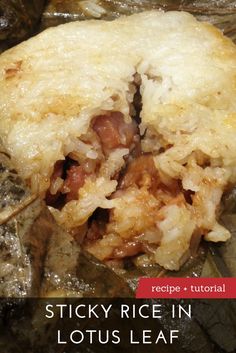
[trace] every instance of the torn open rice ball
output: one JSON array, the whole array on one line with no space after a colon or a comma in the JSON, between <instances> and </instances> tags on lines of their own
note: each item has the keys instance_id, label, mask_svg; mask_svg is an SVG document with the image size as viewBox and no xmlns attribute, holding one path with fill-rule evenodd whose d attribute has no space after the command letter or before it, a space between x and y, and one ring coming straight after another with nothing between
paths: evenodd
<instances>
[{"instance_id":1,"label":"torn open rice ball","mask_svg":"<svg viewBox=\"0 0 236 353\"><path fill-rule=\"evenodd\" d=\"M108 261L146 253L153 261L170 270L178 270L190 255L192 248L197 247L202 236L209 241L226 241L231 235L217 220L222 193L236 183L236 46L211 24L198 22L192 15L182 12L171 12L151 11L120 18L111 22L99 21L74 22L49 29L0 55L0 135L4 149L10 155L19 175L29 183L33 191L43 196L59 224L77 234L77 239L89 251L101 260Z\"/></svg>"}]
</instances>

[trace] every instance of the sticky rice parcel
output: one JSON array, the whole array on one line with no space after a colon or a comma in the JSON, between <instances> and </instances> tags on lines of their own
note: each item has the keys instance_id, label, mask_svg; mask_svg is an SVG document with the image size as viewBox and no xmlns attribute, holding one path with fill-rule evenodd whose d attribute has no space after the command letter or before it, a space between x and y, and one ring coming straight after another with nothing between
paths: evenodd
<instances>
[{"instance_id":1,"label":"sticky rice parcel","mask_svg":"<svg viewBox=\"0 0 236 353\"><path fill-rule=\"evenodd\" d=\"M209 241L226 241L230 236L229 231L217 222L223 192L236 184L236 49L234 44L212 25L199 22L188 13L152 11L121 18L110 22L100 21L73 22L50 29L0 55L0 135L4 151L10 155L19 175L28 182L34 192L40 194L46 201L59 224L76 234L79 242L89 251L101 260L108 261L143 254L168 269L177 270L190 255L192 248L197 246L202 236Z\"/></svg>"}]
</instances>

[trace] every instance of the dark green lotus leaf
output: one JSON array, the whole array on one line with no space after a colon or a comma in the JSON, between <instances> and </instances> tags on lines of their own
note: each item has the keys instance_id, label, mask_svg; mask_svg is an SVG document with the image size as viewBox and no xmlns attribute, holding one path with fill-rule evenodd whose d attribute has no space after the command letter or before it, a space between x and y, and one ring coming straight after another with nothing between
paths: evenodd
<instances>
[{"instance_id":1,"label":"dark green lotus leaf","mask_svg":"<svg viewBox=\"0 0 236 353\"><path fill-rule=\"evenodd\" d=\"M43 259L45 255L48 232L46 225L40 220L44 219L43 210L43 203L32 195L27 187L10 167L10 160L4 155L0 153L0 296L5 297L21 297L39 295L39 291L41 284L41 276L43 269Z\"/></svg>"},{"instance_id":2,"label":"dark green lotus leaf","mask_svg":"<svg viewBox=\"0 0 236 353\"><path fill-rule=\"evenodd\" d=\"M223 216L222 220L225 225L230 231L232 236L230 240L224 244L223 244L218 248L219 254L219 255L223 260L227 269L227 276L229 276L236 277L236 255L235 257L236 251L236 214L229 214Z\"/></svg>"},{"instance_id":3,"label":"dark green lotus leaf","mask_svg":"<svg viewBox=\"0 0 236 353\"><path fill-rule=\"evenodd\" d=\"M0 49L3 49L10 45L16 44L17 43L31 35L40 19L45 1L46 0L0 0Z\"/></svg>"},{"instance_id":4,"label":"dark green lotus leaf","mask_svg":"<svg viewBox=\"0 0 236 353\"><path fill-rule=\"evenodd\" d=\"M216 343L224 352L228 352L233 353L236 351L236 300L201 300L194 305L194 315L196 319L205 332L209 337L211 341Z\"/></svg>"},{"instance_id":5,"label":"dark green lotus leaf","mask_svg":"<svg viewBox=\"0 0 236 353\"><path fill-rule=\"evenodd\" d=\"M30 193L29 189L22 181L17 174L11 167L11 163L9 158L5 154L0 152L0 224L4 223L13 216L17 214L28 205L34 201L36 197Z\"/></svg>"},{"instance_id":6,"label":"dark green lotus leaf","mask_svg":"<svg viewBox=\"0 0 236 353\"><path fill-rule=\"evenodd\" d=\"M85 251L82 250L72 236L57 226L51 215L51 224L53 224L53 231L49 242L47 254L45 261L44 276L43 284L41 290L41 296L56 297L131 297L133 294L124 280L118 276L110 269Z\"/></svg>"}]
</instances>

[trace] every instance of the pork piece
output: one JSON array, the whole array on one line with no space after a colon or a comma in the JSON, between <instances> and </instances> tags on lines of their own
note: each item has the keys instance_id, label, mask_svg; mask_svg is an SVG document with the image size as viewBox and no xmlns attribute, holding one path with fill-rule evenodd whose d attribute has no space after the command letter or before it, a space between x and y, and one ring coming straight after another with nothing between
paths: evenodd
<instances>
[{"instance_id":1,"label":"pork piece","mask_svg":"<svg viewBox=\"0 0 236 353\"><path fill-rule=\"evenodd\" d=\"M46 201L47 205L52 206L56 205L59 198L61 194L61 190L63 186L63 183L62 178L64 173L63 169L64 163L64 161L57 161L55 164L54 169L52 175L50 179L50 187L46 194ZM59 185L58 181L60 180L62 181Z\"/></svg>"},{"instance_id":2,"label":"pork piece","mask_svg":"<svg viewBox=\"0 0 236 353\"><path fill-rule=\"evenodd\" d=\"M54 167L54 170L50 180L51 182L50 187L46 194L46 201L47 205L52 206L59 208L63 206L63 204L72 200L78 199L78 192L80 188L84 185L85 179L88 174L84 170L83 166L78 165L78 162L68 159L65 161L57 161Z\"/></svg>"},{"instance_id":3,"label":"pork piece","mask_svg":"<svg viewBox=\"0 0 236 353\"><path fill-rule=\"evenodd\" d=\"M96 117L95 121L93 125L93 129L95 130L99 137L104 150L109 150L114 149L118 147L129 147L133 141L134 137L137 133L137 127L134 122L126 123L122 114L118 112L114 112L109 115L103 115Z\"/></svg>"},{"instance_id":4,"label":"pork piece","mask_svg":"<svg viewBox=\"0 0 236 353\"><path fill-rule=\"evenodd\" d=\"M86 174L82 166L72 166L67 172L67 176L63 186L63 190L66 194L66 202L68 202L72 200L76 200L78 197L78 190L84 185Z\"/></svg>"}]
</instances>

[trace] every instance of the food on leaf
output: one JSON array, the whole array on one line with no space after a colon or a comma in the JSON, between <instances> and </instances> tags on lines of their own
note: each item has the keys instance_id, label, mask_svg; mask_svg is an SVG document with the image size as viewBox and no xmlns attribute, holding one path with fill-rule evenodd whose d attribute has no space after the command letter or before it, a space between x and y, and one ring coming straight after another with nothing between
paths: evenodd
<instances>
[{"instance_id":1,"label":"food on leaf","mask_svg":"<svg viewBox=\"0 0 236 353\"><path fill-rule=\"evenodd\" d=\"M0 58L0 107L1 111L0 134L6 153L10 154L15 168L19 174L29 185L33 193L45 198L58 224L74 234L81 245L100 260L119 264L124 259L145 253L152 263L156 263L169 270L177 270L190 257L192 249L197 248L202 236L209 241L218 242L230 239L230 232L218 222L222 194L236 183L235 167L236 163L235 122L236 117L235 86L236 68L236 49L234 44L212 25L199 22L188 13L151 11L117 19L113 21L88 21L72 23L52 28L2 54ZM138 94L141 98L138 106L141 110L137 117L137 106L134 102ZM80 234L81 227L88 229Z\"/></svg>"}]
</instances>

